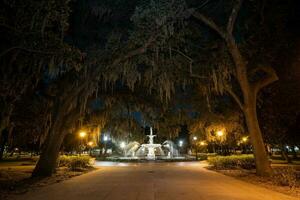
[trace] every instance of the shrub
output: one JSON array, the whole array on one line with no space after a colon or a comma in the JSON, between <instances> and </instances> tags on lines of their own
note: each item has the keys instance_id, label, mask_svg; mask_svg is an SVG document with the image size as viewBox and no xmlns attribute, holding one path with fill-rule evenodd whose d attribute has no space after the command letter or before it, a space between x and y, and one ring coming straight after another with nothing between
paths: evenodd
<instances>
[{"instance_id":1,"label":"shrub","mask_svg":"<svg viewBox=\"0 0 300 200\"><path fill-rule=\"evenodd\" d=\"M72 156L69 156L63 155L59 157L58 164L59 167L68 167L69 164Z\"/></svg>"},{"instance_id":2,"label":"shrub","mask_svg":"<svg viewBox=\"0 0 300 200\"><path fill-rule=\"evenodd\" d=\"M58 166L61 167L68 167L70 170L75 171L90 167L92 163L93 159L89 156L66 156L64 155L59 157L59 161Z\"/></svg>"},{"instance_id":3,"label":"shrub","mask_svg":"<svg viewBox=\"0 0 300 200\"><path fill-rule=\"evenodd\" d=\"M241 169L239 168L246 169L254 169L255 167L255 163L254 156L252 155L233 155L229 156L221 156L209 157L208 162L211 165L216 169Z\"/></svg>"},{"instance_id":4,"label":"shrub","mask_svg":"<svg viewBox=\"0 0 300 200\"><path fill-rule=\"evenodd\" d=\"M297 174L296 170L292 167L285 167L283 168L279 168L274 170L273 179L277 185L284 186L288 186L291 188L289 189L294 189L296 187L297 181Z\"/></svg>"},{"instance_id":5,"label":"shrub","mask_svg":"<svg viewBox=\"0 0 300 200\"><path fill-rule=\"evenodd\" d=\"M204 160L207 160L208 156L209 155L202 153L200 153L196 156L198 156L198 160L202 160L200 161Z\"/></svg>"}]
</instances>

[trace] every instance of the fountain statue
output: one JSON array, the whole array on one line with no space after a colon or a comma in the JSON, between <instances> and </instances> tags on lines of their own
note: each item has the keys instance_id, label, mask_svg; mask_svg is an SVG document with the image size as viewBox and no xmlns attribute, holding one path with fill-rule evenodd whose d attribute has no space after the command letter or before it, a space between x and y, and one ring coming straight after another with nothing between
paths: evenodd
<instances>
[{"instance_id":1,"label":"fountain statue","mask_svg":"<svg viewBox=\"0 0 300 200\"><path fill-rule=\"evenodd\" d=\"M159 159L172 159L183 158L179 156L179 152L176 145L173 141L169 140L167 140L161 144L155 144L154 141L154 137L156 137L157 136L153 134L153 130L151 126L150 129L150 134L146 136L150 139L149 140L147 144L141 144L135 141L130 143L124 147L124 153L125 157L122 158L125 159L140 159L155 160L159 155Z\"/></svg>"},{"instance_id":2,"label":"fountain statue","mask_svg":"<svg viewBox=\"0 0 300 200\"><path fill-rule=\"evenodd\" d=\"M161 147L163 145L159 144L154 144L154 137L157 135L153 135L153 131L151 126L150 128L150 135L146 135L149 137L149 143L147 144L142 144L140 148L137 150L136 155L146 154L146 158L149 160L155 160L156 158L156 152L160 155L164 155L164 153Z\"/></svg>"},{"instance_id":3,"label":"fountain statue","mask_svg":"<svg viewBox=\"0 0 300 200\"><path fill-rule=\"evenodd\" d=\"M163 142L162 146L166 149L168 150L168 156L167 156L168 158L177 157L179 156L179 152L176 145L175 145L173 141L169 140L165 140L167 141Z\"/></svg>"}]
</instances>

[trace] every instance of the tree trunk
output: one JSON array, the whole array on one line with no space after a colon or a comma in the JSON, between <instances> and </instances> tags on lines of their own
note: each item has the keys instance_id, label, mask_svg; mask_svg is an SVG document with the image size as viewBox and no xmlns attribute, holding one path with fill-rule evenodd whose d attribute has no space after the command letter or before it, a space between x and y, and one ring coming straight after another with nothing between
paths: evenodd
<instances>
[{"instance_id":1,"label":"tree trunk","mask_svg":"<svg viewBox=\"0 0 300 200\"><path fill-rule=\"evenodd\" d=\"M1 114L0 119L0 141L2 137L2 132L6 129L7 129L10 123L10 117L12 113L13 107L8 105L4 105L4 109Z\"/></svg>"},{"instance_id":2,"label":"tree trunk","mask_svg":"<svg viewBox=\"0 0 300 200\"><path fill-rule=\"evenodd\" d=\"M267 153L265 147L263 140L262 134L260 129L257 117L256 106L256 94L253 87L250 83L248 79L247 69L247 65L240 52L237 46L233 37L229 35L226 39L227 46L234 62L236 70L236 77L239 83L243 96L243 104L241 100L238 100L239 105L241 108L244 114L248 130L251 137L251 141L253 146L256 166L256 170L257 174L262 176L266 176L271 175L272 171ZM235 97L236 101L239 97Z\"/></svg>"},{"instance_id":3,"label":"tree trunk","mask_svg":"<svg viewBox=\"0 0 300 200\"><path fill-rule=\"evenodd\" d=\"M59 154L60 147L62 143L64 138L64 134L61 132L62 130L61 118L56 120L56 121L52 126L52 128L50 132L49 132L44 145L44 149L43 149L37 164L32 174L33 177L41 176L39 177L47 176L51 176L54 171L55 173L55 170L57 166L57 161Z\"/></svg>"},{"instance_id":4,"label":"tree trunk","mask_svg":"<svg viewBox=\"0 0 300 200\"><path fill-rule=\"evenodd\" d=\"M7 129L5 129L1 132L3 133L0 135L0 160L4 159L3 158L3 155L6 142L7 144L9 132Z\"/></svg>"},{"instance_id":5,"label":"tree trunk","mask_svg":"<svg viewBox=\"0 0 300 200\"><path fill-rule=\"evenodd\" d=\"M250 136L253 147L254 154L255 158L256 169L256 173L261 176L267 176L271 174L272 170L270 164L268 155L266 150L264 144L262 136L257 117L256 108L256 101L251 99L250 100L249 104L245 106L245 110L244 111L246 122Z\"/></svg>"},{"instance_id":6,"label":"tree trunk","mask_svg":"<svg viewBox=\"0 0 300 200\"><path fill-rule=\"evenodd\" d=\"M45 144L39 160L32 174L33 177L42 176L40 177L47 176L51 176L55 170L57 166L57 161L59 154L60 148L62 144L67 131L79 117L80 113L78 107L74 108L70 111L69 108L70 104L69 103L72 98L73 97L69 97L68 100L64 100L64 103L60 104L61 101L57 102L56 109L55 121L54 121L50 130L47 136Z\"/></svg>"},{"instance_id":7,"label":"tree trunk","mask_svg":"<svg viewBox=\"0 0 300 200\"><path fill-rule=\"evenodd\" d=\"M226 30L219 26L211 19L192 9L192 15L196 18L200 20L221 36L224 40L227 46L228 50L232 57L235 69L235 76L237 80L241 90L242 94L240 95L237 94L229 88L226 90L233 98L239 106L243 112L247 123L247 127L249 132L251 136L251 140L253 145L256 162L257 174L262 175L269 175L272 171L269 163L267 154L265 149L261 132L257 118L256 107L256 96L259 90L277 80L278 78L275 71L271 68L264 69L264 71L270 73L272 75L270 77L264 80L259 81L254 84L249 81L247 65L246 61L242 55L237 45L233 35L234 26L239 12L243 2L244 1L240 0L233 6L231 14L228 19Z\"/></svg>"}]
</instances>

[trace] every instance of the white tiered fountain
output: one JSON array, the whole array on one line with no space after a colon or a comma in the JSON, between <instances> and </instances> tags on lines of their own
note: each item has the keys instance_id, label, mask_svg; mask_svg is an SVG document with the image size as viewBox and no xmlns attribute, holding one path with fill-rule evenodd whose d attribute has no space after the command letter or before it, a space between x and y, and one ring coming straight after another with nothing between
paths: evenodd
<instances>
[{"instance_id":1,"label":"white tiered fountain","mask_svg":"<svg viewBox=\"0 0 300 200\"><path fill-rule=\"evenodd\" d=\"M162 145L160 144L154 144L154 137L157 135L153 135L153 131L151 126L150 128L150 135L146 135L149 137L149 143L147 144L142 144L139 150L138 151L140 150L144 152L145 152L146 150L147 154L146 158L150 160L155 160L156 156L155 155L155 151L157 150L161 152L157 152L161 155L163 154L163 152L161 148Z\"/></svg>"}]
</instances>

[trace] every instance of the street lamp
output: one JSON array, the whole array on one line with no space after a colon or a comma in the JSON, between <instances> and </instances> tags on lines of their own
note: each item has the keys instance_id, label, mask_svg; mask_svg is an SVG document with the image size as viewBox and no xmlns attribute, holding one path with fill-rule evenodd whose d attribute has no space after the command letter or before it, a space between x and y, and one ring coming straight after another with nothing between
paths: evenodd
<instances>
[{"instance_id":1,"label":"street lamp","mask_svg":"<svg viewBox=\"0 0 300 200\"><path fill-rule=\"evenodd\" d=\"M217 131L217 135L218 137L222 137L224 134L222 130L218 130L220 131Z\"/></svg>"},{"instance_id":2,"label":"street lamp","mask_svg":"<svg viewBox=\"0 0 300 200\"><path fill-rule=\"evenodd\" d=\"M85 138L87 134L85 131L80 131L79 134L80 140L81 138L80 143L80 150L79 154L83 153L81 151L85 150L82 148L84 148L83 145L83 140L82 142L83 138Z\"/></svg>"},{"instance_id":3,"label":"street lamp","mask_svg":"<svg viewBox=\"0 0 300 200\"><path fill-rule=\"evenodd\" d=\"M91 151L94 144L93 141L89 141L91 142L88 142L89 150L90 150L90 154L91 156Z\"/></svg>"},{"instance_id":4,"label":"street lamp","mask_svg":"<svg viewBox=\"0 0 300 200\"><path fill-rule=\"evenodd\" d=\"M207 149L204 147L207 145L206 141L202 141L198 144L201 146L201 150L202 152L206 152Z\"/></svg>"},{"instance_id":5,"label":"street lamp","mask_svg":"<svg viewBox=\"0 0 300 200\"><path fill-rule=\"evenodd\" d=\"M179 140L178 144L179 148L179 151L181 154L183 145L183 140Z\"/></svg>"},{"instance_id":6,"label":"street lamp","mask_svg":"<svg viewBox=\"0 0 300 200\"><path fill-rule=\"evenodd\" d=\"M181 139L179 142L179 147L182 147L183 145L183 141Z\"/></svg>"},{"instance_id":7,"label":"street lamp","mask_svg":"<svg viewBox=\"0 0 300 200\"><path fill-rule=\"evenodd\" d=\"M194 146L195 146L196 160L198 160L198 153L197 155L198 151L198 144L197 146L196 142L198 138L195 136L193 138L194 142L195 140Z\"/></svg>"},{"instance_id":8,"label":"street lamp","mask_svg":"<svg viewBox=\"0 0 300 200\"><path fill-rule=\"evenodd\" d=\"M217 136L218 136L220 140L221 154L223 153L222 140L222 136L223 138L224 132L222 130L218 130L220 131L217 131Z\"/></svg>"},{"instance_id":9,"label":"street lamp","mask_svg":"<svg viewBox=\"0 0 300 200\"><path fill-rule=\"evenodd\" d=\"M79 131L79 136L80 138L84 138L87 134L85 131L81 131L80 133Z\"/></svg>"},{"instance_id":10,"label":"street lamp","mask_svg":"<svg viewBox=\"0 0 300 200\"><path fill-rule=\"evenodd\" d=\"M109 139L110 138L106 135L103 136L104 146L104 156L106 154L107 150L107 142Z\"/></svg>"},{"instance_id":11,"label":"street lamp","mask_svg":"<svg viewBox=\"0 0 300 200\"><path fill-rule=\"evenodd\" d=\"M103 138L103 139L105 142L108 141L108 136L105 135Z\"/></svg>"},{"instance_id":12,"label":"street lamp","mask_svg":"<svg viewBox=\"0 0 300 200\"><path fill-rule=\"evenodd\" d=\"M242 146L243 150L242 148L243 153L247 153L247 149L246 144L248 140L248 137L244 136L246 137L242 137L242 139L241 143L243 144Z\"/></svg>"}]
</instances>

